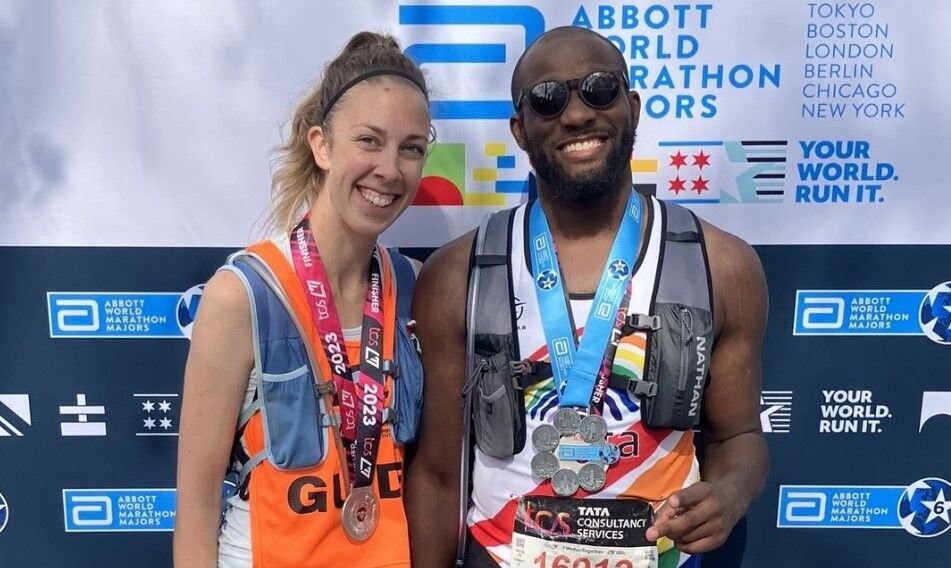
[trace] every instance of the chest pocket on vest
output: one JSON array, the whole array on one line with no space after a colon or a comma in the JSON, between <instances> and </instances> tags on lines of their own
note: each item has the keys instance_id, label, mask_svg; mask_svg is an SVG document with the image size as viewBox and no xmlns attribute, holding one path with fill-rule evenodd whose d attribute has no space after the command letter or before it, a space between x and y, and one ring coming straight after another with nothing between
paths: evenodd
<instances>
[{"instance_id":1,"label":"chest pocket on vest","mask_svg":"<svg viewBox=\"0 0 951 568\"><path fill-rule=\"evenodd\" d=\"M465 389L473 389L475 393L467 394L471 398L473 427L477 444L481 451L492 457L505 458L521 452L526 441L524 394L522 390L517 388L512 373L511 361L514 357L514 347L511 336L485 334L476 337L475 369Z\"/></svg>"},{"instance_id":2,"label":"chest pocket on vest","mask_svg":"<svg viewBox=\"0 0 951 568\"><path fill-rule=\"evenodd\" d=\"M263 372L259 389L265 434L267 459L275 467L282 470L292 470L313 467L321 463L326 455L326 441L322 425L317 423L323 415L319 412L314 377L307 363L307 356L299 337L267 341L261 347L267 351L268 370L272 372ZM285 368L287 372L273 373Z\"/></svg>"},{"instance_id":3,"label":"chest pocket on vest","mask_svg":"<svg viewBox=\"0 0 951 568\"><path fill-rule=\"evenodd\" d=\"M660 318L660 328L651 333L646 381L657 385L655 395L641 398L641 418L647 426L686 429L698 426L706 379L709 371L709 359L713 336L712 314L706 310L674 303L657 303L653 313Z\"/></svg>"}]
</instances>

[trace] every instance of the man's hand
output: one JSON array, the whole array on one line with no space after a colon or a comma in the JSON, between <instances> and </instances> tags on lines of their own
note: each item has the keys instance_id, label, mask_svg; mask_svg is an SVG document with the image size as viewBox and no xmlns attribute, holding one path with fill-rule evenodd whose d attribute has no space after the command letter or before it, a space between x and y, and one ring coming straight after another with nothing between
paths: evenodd
<instances>
[{"instance_id":1,"label":"man's hand","mask_svg":"<svg viewBox=\"0 0 951 568\"><path fill-rule=\"evenodd\" d=\"M654 523L646 532L647 539L653 542L662 537L670 538L679 550L691 554L707 552L720 546L728 537L743 513L736 505L740 500L735 498L735 489L728 483L699 482L691 486L673 493L655 514Z\"/></svg>"}]
</instances>

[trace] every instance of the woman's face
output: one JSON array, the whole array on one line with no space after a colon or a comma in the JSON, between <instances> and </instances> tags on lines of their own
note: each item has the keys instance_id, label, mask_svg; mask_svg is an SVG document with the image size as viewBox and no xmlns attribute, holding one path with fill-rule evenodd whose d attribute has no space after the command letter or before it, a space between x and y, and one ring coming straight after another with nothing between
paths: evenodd
<instances>
[{"instance_id":1,"label":"woman's face","mask_svg":"<svg viewBox=\"0 0 951 568\"><path fill-rule=\"evenodd\" d=\"M375 238L393 223L412 202L417 191L426 157L430 120L427 102L420 90L402 80L384 77L379 80L355 85L337 104L329 128L329 134L316 127L311 129L309 138L315 161L327 173L317 201L320 208L328 206L337 213L345 228L357 234Z\"/></svg>"}]
</instances>

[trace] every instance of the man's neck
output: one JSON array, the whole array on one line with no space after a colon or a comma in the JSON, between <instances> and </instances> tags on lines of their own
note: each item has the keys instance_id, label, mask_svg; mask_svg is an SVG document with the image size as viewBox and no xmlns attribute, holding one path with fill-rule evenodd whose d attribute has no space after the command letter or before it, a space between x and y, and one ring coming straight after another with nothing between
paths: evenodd
<instances>
[{"instance_id":1,"label":"man's neck","mask_svg":"<svg viewBox=\"0 0 951 568\"><path fill-rule=\"evenodd\" d=\"M595 200L581 203L553 197L550 191L539 188L539 199L545 212L552 235L556 240L574 240L590 238L605 234L614 235L618 228L632 187L628 184L622 188L608 193Z\"/></svg>"}]
</instances>

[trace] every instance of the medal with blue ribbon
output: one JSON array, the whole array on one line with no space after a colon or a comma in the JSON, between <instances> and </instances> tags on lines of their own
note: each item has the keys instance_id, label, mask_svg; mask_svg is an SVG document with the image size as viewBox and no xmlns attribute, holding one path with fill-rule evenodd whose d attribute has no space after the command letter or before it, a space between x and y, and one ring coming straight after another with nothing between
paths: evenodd
<instances>
[{"instance_id":1,"label":"medal with blue ribbon","mask_svg":"<svg viewBox=\"0 0 951 568\"><path fill-rule=\"evenodd\" d=\"M533 460L533 468L540 477L551 479L556 493L563 496L573 495L580 486L589 491L595 491L603 487L603 473L598 479L592 479L592 464L600 462L605 467L616 460L605 441L606 425L603 418L594 414L586 415L591 405L593 392L615 325L619 308L627 293L641 239L642 207L639 195L631 191L589 313L581 340L577 340L570 313L570 307L548 222L540 202L533 203L529 216L530 254L538 303L560 407L552 424L544 424L538 427L537 454ZM553 458L564 466L553 473ZM587 484L581 482L578 473L592 480ZM543 455L552 453L556 444L560 451L555 456ZM541 467L534 468L536 460Z\"/></svg>"}]
</instances>

